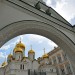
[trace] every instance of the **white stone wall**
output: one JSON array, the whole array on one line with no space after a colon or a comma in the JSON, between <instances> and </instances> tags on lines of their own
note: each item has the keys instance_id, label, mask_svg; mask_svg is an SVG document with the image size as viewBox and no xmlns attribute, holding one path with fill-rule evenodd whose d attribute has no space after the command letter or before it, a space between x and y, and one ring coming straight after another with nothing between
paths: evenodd
<instances>
[{"instance_id":1,"label":"white stone wall","mask_svg":"<svg viewBox=\"0 0 75 75\"><path fill-rule=\"evenodd\" d=\"M49 62L49 59L48 58L44 58L45 65L46 64L50 63Z\"/></svg>"},{"instance_id":2,"label":"white stone wall","mask_svg":"<svg viewBox=\"0 0 75 75\"><path fill-rule=\"evenodd\" d=\"M28 56L31 60L34 60L35 58L35 53L29 53Z\"/></svg>"},{"instance_id":3,"label":"white stone wall","mask_svg":"<svg viewBox=\"0 0 75 75\"><path fill-rule=\"evenodd\" d=\"M41 72L46 72L47 75L57 75L57 73L55 67L51 65L44 65L40 67Z\"/></svg>"},{"instance_id":4,"label":"white stone wall","mask_svg":"<svg viewBox=\"0 0 75 75\"><path fill-rule=\"evenodd\" d=\"M33 70L38 70L39 65L38 62L39 61L34 60L33 63Z\"/></svg>"},{"instance_id":5,"label":"white stone wall","mask_svg":"<svg viewBox=\"0 0 75 75\"><path fill-rule=\"evenodd\" d=\"M26 58L26 61L22 62L20 61L13 61L8 64L6 70L7 68L6 73L6 75L11 75L9 74L16 75L28 75L28 69L33 70L31 71L38 70L39 65L37 61L35 59L33 62ZM21 67L22 64L22 69ZM2 73L3 73L3 72L2 71Z\"/></svg>"},{"instance_id":6,"label":"white stone wall","mask_svg":"<svg viewBox=\"0 0 75 75\"><path fill-rule=\"evenodd\" d=\"M0 68L0 75L4 75L4 71L5 69L4 68Z\"/></svg>"},{"instance_id":7,"label":"white stone wall","mask_svg":"<svg viewBox=\"0 0 75 75\"><path fill-rule=\"evenodd\" d=\"M23 57L23 53L19 52L15 53L15 59L18 60L22 60Z\"/></svg>"}]
</instances>

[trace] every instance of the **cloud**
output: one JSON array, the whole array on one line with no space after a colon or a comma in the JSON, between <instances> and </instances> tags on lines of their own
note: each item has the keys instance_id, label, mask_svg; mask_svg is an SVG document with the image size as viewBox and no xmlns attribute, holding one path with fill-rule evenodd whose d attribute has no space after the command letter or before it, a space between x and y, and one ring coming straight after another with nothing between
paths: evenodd
<instances>
[{"instance_id":1,"label":"cloud","mask_svg":"<svg viewBox=\"0 0 75 75\"><path fill-rule=\"evenodd\" d=\"M0 52L0 59L3 58L5 58L5 56L3 52Z\"/></svg>"},{"instance_id":2,"label":"cloud","mask_svg":"<svg viewBox=\"0 0 75 75\"><path fill-rule=\"evenodd\" d=\"M37 43L38 46L40 45L40 48L42 46L42 47L47 47L48 52L49 50L52 50L54 47L57 47L57 44L55 44L53 41L50 40L50 39L47 39L46 37L40 36L39 35L33 35L33 34L31 34L29 35L29 40L30 42L35 44ZM42 45L43 45L43 46Z\"/></svg>"},{"instance_id":3,"label":"cloud","mask_svg":"<svg viewBox=\"0 0 75 75\"><path fill-rule=\"evenodd\" d=\"M75 4L75 0L44 0L42 1L46 2L46 4L54 9L63 17L72 24L71 20L74 16L75 18L75 9L74 11L75 7L74 8Z\"/></svg>"},{"instance_id":4,"label":"cloud","mask_svg":"<svg viewBox=\"0 0 75 75\"><path fill-rule=\"evenodd\" d=\"M12 39L5 44L0 48L0 50L7 50L14 47L16 43L18 43L20 41L20 37L22 41L23 39L23 35L21 35L17 37Z\"/></svg>"},{"instance_id":5,"label":"cloud","mask_svg":"<svg viewBox=\"0 0 75 75\"><path fill-rule=\"evenodd\" d=\"M39 44L40 44L46 41L48 41L50 40L45 37L38 35L30 34L28 38L30 38L27 40L34 43L35 42Z\"/></svg>"},{"instance_id":6,"label":"cloud","mask_svg":"<svg viewBox=\"0 0 75 75\"><path fill-rule=\"evenodd\" d=\"M75 25L75 15L70 21L71 24L74 25Z\"/></svg>"},{"instance_id":7,"label":"cloud","mask_svg":"<svg viewBox=\"0 0 75 75\"><path fill-rule=\"evenodd\" d=\"M57 46L54 42L50 41L52 42L48 42L49 45L53 47L57 47Z\"/></svg>"},{"instance_id":8,"label":"cloud","mask_svg":"<svg viewBox=\"0 0 75 75\"><path fill-rule=\"evenodd\" d=\"M10 45L5 45L1 47L0 50L6 50L10 48Z\"/></svg>"},{"instance_id":9,"label":"cloud","mask_svg":"<svg viewBox=\"0 0 75 75\"><path fill-rule=\"evenodd\" d=\"M1 64L5 61L7 61L7 56L9 56L5 53L7 52L0 52L0 66L1 68Z\"/></svg>"}]
</instances>

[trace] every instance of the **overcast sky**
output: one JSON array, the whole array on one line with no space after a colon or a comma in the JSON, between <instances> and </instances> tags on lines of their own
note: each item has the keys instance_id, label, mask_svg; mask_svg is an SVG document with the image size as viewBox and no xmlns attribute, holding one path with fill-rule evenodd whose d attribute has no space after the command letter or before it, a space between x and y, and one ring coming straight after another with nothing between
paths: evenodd
<instances>
[{"instance_id":1,"label":"overcast sky","mask_svg":"<svg viewBox=\"0 0 75 75\"><path fill-rule=\"evenodd\" d=\"M46 49L46 53L54 49L54 47L57 47L57 45L50 40L42 36L30 34L24 34L26 35L21 35L15 38L14 38L3 45L0 49L0 64L4 61L8 54L12 53L14 46L15 48L16 43L18 43L20 39L20 36L22 41L25 45L26 47L25 53L26 51L25 55L27 56L28 52L29 49L30 51L30 47L32 44L32 49L34 50L36 54L36 59L38 56L42 56L44 53L43 49L45 48ZM73 25L75 24L75 0L44 0L44 3L45 1L47 5L52 7L54 9L63 17L69 22Z\"/></svg>"},{"instance_id":2,"label":"overcast sky","mask_svg":"<svg viewBox=\"0 0 75 75\"><path fill-rule=\"evenodd\" d=\"M75 24L75 0L42 0L47 3L45 4L53 8L54 9L63 17L69 22L73 25Z\"/></svg>"}]
</instances>

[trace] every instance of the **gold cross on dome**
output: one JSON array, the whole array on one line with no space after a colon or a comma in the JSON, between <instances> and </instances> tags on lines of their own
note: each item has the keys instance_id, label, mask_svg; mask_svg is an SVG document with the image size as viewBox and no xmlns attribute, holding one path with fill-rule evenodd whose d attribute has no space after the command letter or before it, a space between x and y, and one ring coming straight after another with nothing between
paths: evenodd
<instances>
[{"instance_id":1,"label":"gold cross on dome","mask_svg":"<svg viewBox=\"0 0 75 75\"><path fill-rule=\"evenodd\" d=\"M45 53L45 48L43 49L44 51L44 55Z\"/></svg>"},{"instance_id":2,"label":"gold cross on dome","mask_svg":"<svg viewBox=\"0 0 75 75\"><path fill-rule=\"evenodd\" d=\"M31 51L32 49L32 44L31 46Z\"/></svg>"},{"instance_id":3,"label":"gold cross on dome","mask_svg":"<svg viewBox=\"0 0 75 75\"><path fill-rule=\"evenodd\" d=\"M20 44L21 42L21 36L20 38Z\"/></svg>"}]
</instances>

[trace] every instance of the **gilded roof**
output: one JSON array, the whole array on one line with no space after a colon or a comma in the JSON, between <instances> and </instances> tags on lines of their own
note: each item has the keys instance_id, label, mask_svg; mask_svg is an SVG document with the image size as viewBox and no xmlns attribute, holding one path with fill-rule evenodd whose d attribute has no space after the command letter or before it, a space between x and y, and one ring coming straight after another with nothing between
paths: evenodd
<instances>
[{"instance_id":1,"label":"gilded roof","mask_svg":"<svg viewBox=\"0 0 75 75\"><path fill-rule=\"evenodd\" d=\"M42 57L44 58L48 58L49 57L48 54L44 54Z\"/></svg>"},{"instance_id":2,"label":"gilded roof","mask_svg":"<svg viewBox=\"0 0 75 75\"><path fill-rule=\"evenodd\" d=\"M22 42L21 44L21 40L17 45L16 43L16 47L25 48L25 46Z\"/></svg>"},{"instance_id":3,"label":"gilded roof","mask_svg":"<svg viewBox=\"0 0 75 75\"><path fill-rule=\"evenodd\" d=\"M8 63L4 61L2 64L2 67L6 66L7 64Z\"/></svg>"},{"instance_id":4,"label":"gilded roof","mask_svg":"<svg viewBox=\"0 0 75 75\"><path fill-rule=\"evenodd\" d=\"M12 58L13 56L14 55L10 54L9 53L8 58Z\"/></svg>"},{"instance_id":5,"label":"gilded roof","mask_svg":"<svg viewBox=\"0 0 75 75\"><path fill-rule=\"evenodd\" d=\"M17 52L22 52L24 51L20 48L15 48L14 50L15 54Z\"/></svg>"},{"instance_id":6,"label":"gilded roof","mask_svg":"<svg viewBox=\"0 0 75 75\"><path fill-rule=\"evenodd\" d=\"M35 53L34 50L29 50L28 53Z\"/></svg>"}]
</instances>

